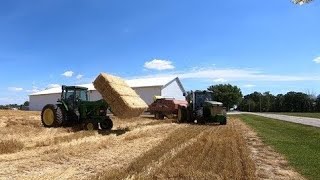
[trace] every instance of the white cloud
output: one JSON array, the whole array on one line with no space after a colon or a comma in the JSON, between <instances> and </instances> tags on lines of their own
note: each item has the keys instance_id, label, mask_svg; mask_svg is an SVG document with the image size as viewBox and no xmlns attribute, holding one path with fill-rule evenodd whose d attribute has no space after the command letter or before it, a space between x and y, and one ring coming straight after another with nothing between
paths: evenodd
<instances>
[{"instance_id":1,"label":"white cloud","mask_svg":"<svg viewBox=\"0 0 320 180\"><path fill-rule=\"evenodd\" d=\"M212 80L216 83L224 83L228 81L222 78L219 78L217 79Z\"/></svg>"},{"instance_id":2,"label":"white cloud","mask_svg":"<svg viewBox=\"0 0 320 180\"><path fill-rule=\"evenodd\" d=\"M26 92L31 93L35 93L41 91L38 87L34 86L32 86L32 89L26 90Z\"/></svg>"},{"instance_id":3,"label":"white cloud","mask_svg":"<svg viewBox=\"0 0 320 180\"><path fill-rule=\"evenodd\" d=\"M154 60L145 62L144 67L148 69L162 70L168 70L176 68L173 66L171 61L166 60L152 59Z\"/></svg>"},{"instance_id":4,"label":"white cloud","mask_svg":"<svg viewBox=\"0 0 320 180\"><path fill-rule=\"evenodd\" d=\"M74 73L73 71L67 71L62 74L60 74L66 77L72 77Z\"/></svg>"},{"instance_id":5,"label":"white cloud","mask_svg":"<svg viewBox=\"0 0 320 180\"><path fill-rule=\"evenodd\" d=\"M23 91L23 88L19 87L8 87L8 90L11 91L17 92L22 91Z\"/></svg>"},{"instance_id":6,"label":"white cloud","mask_svg":"<svg viewBox=\"0 0 320 180\"><path fill-rule=\"evenodd\" d=\"M34 86L33 84L32 89L29 89L25 91L28 93L35 93L48 89L55 88L59 88L62 86L58 84L49 84L44 88L40 88L36 86Z\"/></svg>"},{"instance_id":7,"label":"white cloud","mask_svg":"<svg viewBox=\"0 0 320 180\"><path fill-rule=\"evenodd\" d=\"M79 74L75 77L78 79L82 79L83 75Z\"/></svg>"},{"instance_id":8,"label":"white cloud","mask_svg":"<svg viewBox=\"0 0 320 180\"><path fill-rule=\"evenodd\" d=\"M312 2L312 0L290 0L295 4L303 5L306 4Z\"/></svg>"},{"instance_id":9,"label":"white cloud","mask_svg":"<svg viewBox=\"0 0 320 180\"><path fill-rule=\"evenodd\" d=\"M53 88L57 88L62 86L58 84L49 84L47 87L47 89Z\"/></svg>"},{"instance_id":10,"label":"white cloud","mask_svg":"<svg viewBox=\"0 0 320 180\"><path fill-rule=\"evenodd\" d=\"M276 81L284 81L282 82L289 81L301 81L320 80L320 75L282 75L270 74L264 73L260 71L249 69L220 69L204 68L200 68L202 69L195 70L190 72L188 71L176 74L181 78L184 79L219 79L221 78L226 80L227 81L267 81L271 82Z\"/></svg>"},{"instance_id":11,"label":"white cloud","mask_svg":"<svg viewBox=\"0 0 320 180\"><path fill-rule=\"evenodd\" d=\"M191 69L179 72L163 73L155 74L143 77L177 77L177 76L181 79L197 79L203 81L217 81L224 80L229 82L232 81L236 81L257 82L261 81L268 82L282 82L305 81L320 81L320 74L309 74L311 75L306 74L284 75L272 74L264 73L264 72L251 69L231 68L218 69L216 68L198 68L200 67Z\"/></svg>"},{"instance_id":12,"label":"white cloud","mask_svg":"<svg viewBox=\"0 0 320 180\"><path fill-rule=\"evenodd\" d=\"M313 60L313 61L318 64L320 64L320 56L316 58Z\"/></svg>"},{"instance_id":13,"label":"white cloud","mask_svg":"<svg viewBox=\"0 0 320 180\"><path fill-rule=\"evenodd\" d=\"M247 88L252 88L256 86L257 85L249 84L245 84L247 85L243 85L242 87Z\"/></svg>"}]
</instances>

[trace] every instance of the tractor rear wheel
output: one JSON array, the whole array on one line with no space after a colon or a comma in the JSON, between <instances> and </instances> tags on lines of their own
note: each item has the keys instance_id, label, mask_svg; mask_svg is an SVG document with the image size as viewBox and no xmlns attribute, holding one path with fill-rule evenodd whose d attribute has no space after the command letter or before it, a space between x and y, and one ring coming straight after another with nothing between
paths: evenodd
<instances>
[{"instance_id":1,"label":"tractor rear wheel","mask_svg":"<svg viewBox=\"0 0 320 180\"><path fill-rule=\"evenodd\" d=\"M56 120L59 125L62 125L65 121L65 112L59 105L56 110Z\"/></svg>"},{"instance_id":2,"label":"tractor rear wheel","mask_svg":"<svg viewBox=\"0 0 320 180\"><path fill-rule=\"evenodd\" d=\"M221 120L220 121L220 125L226 125L227 123L227 118L226 117Z\"/></svg>"},{"instance_id":3,"label":"tractor rear wheel","mask_svg":"<svg viewBox=\"0 0 320 180\"><path fill-rule=\"evenodd\" d=\"M105 121L100 123L100 128L103 130L111 130L113 126L113 123L111 119L109 118L108 117Z\"/></svg>"},{"instance_id":4,"label":"tractor rear wheel","mask_svg":"<svg viewBox=\"0 0 320 180\"><path fill-rule=\"evenodd\" d=\"M184 107L179 107L178 112L177 122L180 123L182 123L186 121L187 119L187 109Z\"/></svg>"},{"instance_id":5,"label":"tractor rear wheel","mask_svg":"<svg viewBox=\"0 0 320 180\"><path fill-rule=\"evenodd\" d=\"M159 118L160 114L157 112L155 112L154 117L154 118L158 120L159 119L161 118Z\"/></svg>"},{"instance_id":6,"label":"tractor rear wheel","mask_svg":"<svg viewBox=\"0 0 320 180\"><path fill-rule=\"evenodd\" d=\"M48 104L42 109L41 116L41 120L42 124L46 127L57 127L61 125L63 121L63 113L61 108L57 106L52 104Z\"/></svg>"}]
</instances>

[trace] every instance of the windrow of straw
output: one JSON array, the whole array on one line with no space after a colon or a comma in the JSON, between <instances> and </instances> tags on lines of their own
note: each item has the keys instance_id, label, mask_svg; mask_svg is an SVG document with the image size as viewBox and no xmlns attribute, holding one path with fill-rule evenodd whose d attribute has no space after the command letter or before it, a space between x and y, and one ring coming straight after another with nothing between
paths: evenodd
<instances>
[{"instance_id":1,"label":"windrow of straw","mask_svg":"<svg viewBox=\"0 0 320 180\"><path fill-rule=\"evenodd\" d=\"M118 77L104 73L102 73L93 82L94 86L104 99L109 105L114 115L124 119L129 118L137 117L141 115L145 111L148 106L132 88L128 86L128 84L122 79Z\"/></svg>"}]
</instances>

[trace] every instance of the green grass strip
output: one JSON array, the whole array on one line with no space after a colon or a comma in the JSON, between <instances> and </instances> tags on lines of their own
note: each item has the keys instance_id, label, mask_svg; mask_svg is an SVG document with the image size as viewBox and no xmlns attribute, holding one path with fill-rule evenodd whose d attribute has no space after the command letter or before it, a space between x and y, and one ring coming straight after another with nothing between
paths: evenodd
<instances>
[{"instance_id":1,"label":"green grass strip","mask_svg":"<svg viewBox=\"0 0 320 180\"><path fill-rule=\"evenodd\" d=\"M293 167L304 176L309 179L320 179L320 128L297 124L278 120L271 119L263 117L251 115L238 115L243 121L254 129L266 144L271 145L277 151L285 156L289 162L289 164Z\"/></svg>"}]
</instances>

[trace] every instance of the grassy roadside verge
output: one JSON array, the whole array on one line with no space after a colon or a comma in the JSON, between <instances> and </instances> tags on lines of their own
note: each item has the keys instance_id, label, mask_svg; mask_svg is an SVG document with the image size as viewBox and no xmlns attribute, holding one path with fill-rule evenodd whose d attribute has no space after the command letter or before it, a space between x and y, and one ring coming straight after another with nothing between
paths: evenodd
<instances>
[{"instance_id":1,"label":"grassy roadside verge","mask_svg":"<svg viewBox=\"0 0 320 180\"><path fill-rule=\"evenodd\" d=\"M292 116L303 117L318 118L320 121L320 113L275 113L278 114Z\"/></svg>"},{"instance_id":2,"label":"grassy roadside verge","mask_svg":"<svg viewBox=\"0 0 320 180\"><path fill-rule=\"evenodd\" d=\"M274 147L277 151L285 156L288 160L290 165L300 172L303 175L309 179L320 179L320 128L308 126L292 123L276 120L258 116L252 115L236 115L255 130L265 143Z\"/></svg>"}]
</instances>

